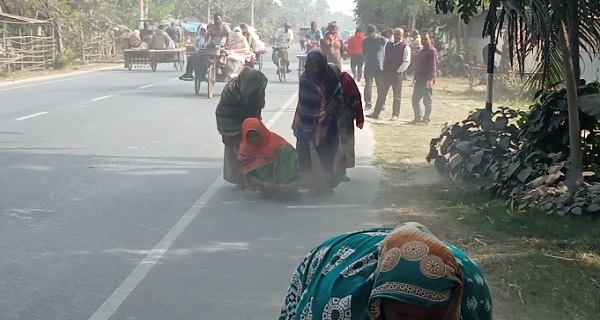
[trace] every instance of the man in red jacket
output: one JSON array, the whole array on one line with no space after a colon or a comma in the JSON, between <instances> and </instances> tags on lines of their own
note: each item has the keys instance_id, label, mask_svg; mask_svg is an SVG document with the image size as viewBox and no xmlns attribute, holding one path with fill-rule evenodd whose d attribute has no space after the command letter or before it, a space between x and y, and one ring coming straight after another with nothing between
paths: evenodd
<instances>
[{"instance_id":1,"label":"man in red jacket","mask_svg":"<svg viewBox=\"0 0 600 320\"><path fill-rule=\"evenodd\" d=\"M362 78L363 74L363 68L365 60L363 53L362 47L362 43L365 38L366 37L359 26L356 30L355 35L350 38L348 42L348 46L347 51L349 53L351 61L351 68L354 79L358 82L360 82Z\"/></svg>"}]
</instances>

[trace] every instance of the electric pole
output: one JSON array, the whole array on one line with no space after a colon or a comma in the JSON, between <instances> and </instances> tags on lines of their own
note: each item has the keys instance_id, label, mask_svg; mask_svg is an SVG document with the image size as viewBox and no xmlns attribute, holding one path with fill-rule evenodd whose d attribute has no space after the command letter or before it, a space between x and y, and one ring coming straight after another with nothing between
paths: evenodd
<instances>
[{"instance_id":1,"label":"electric pole","mask_svg":"<svg viewBox=\"0 0 600 320\"><path fill-rule=\"evenodd\" d=\"M251 0L251 23L252 27L254 27L255 21L255 1L253 0Z\"/></svg>"},{"instance_id":2,"label":"electric pole","mask_svg":"<svg viewBox=\"0 0 600 320\"><path fill-rule=\"evenodd\" d=\"M139 22L139 29L142 29L143 27L143 21L145 17L144 16L144 0L138 0L139 10L139 16L138 14Z\"/></svg>"}]
</instances>

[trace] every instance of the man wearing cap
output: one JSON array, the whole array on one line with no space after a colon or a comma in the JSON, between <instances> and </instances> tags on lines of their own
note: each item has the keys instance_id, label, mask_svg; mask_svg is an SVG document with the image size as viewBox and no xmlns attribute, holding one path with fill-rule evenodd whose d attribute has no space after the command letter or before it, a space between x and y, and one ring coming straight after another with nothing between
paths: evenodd
<instances>
[{"instance_id":1,"label":"man wearing cap","mask_svg":"<svg viewBox=\"0 0 600 320\"><path fill-rule=\"evenodd\" d=\"M289 48L294 38L293 32L290 27L290 25L286 22L283 27L276 31L274 36L275 42L273 47L272 60L275 65L278 66L279 59L280 57L282 61L286 66L287 73L291 72L289 65L290 65L289 58ZM277 68L277 75L281 71Z\"/></svg>"},{"instance_id":2,"label":"man wearing cap","mask_svg":"<svg viewBox=\"0 0 600 320\"><path fill-rule=\"evenodd\" d=\"M384 48L387 40L378 33L374 25L370 25L367 29L367 36L362 43L362 49L365 59L364 73L365 85L364 92L365 110L371 109L372 89L374 81L376 86L380 86L384 55Z\"/></svg>"}]
</instances>

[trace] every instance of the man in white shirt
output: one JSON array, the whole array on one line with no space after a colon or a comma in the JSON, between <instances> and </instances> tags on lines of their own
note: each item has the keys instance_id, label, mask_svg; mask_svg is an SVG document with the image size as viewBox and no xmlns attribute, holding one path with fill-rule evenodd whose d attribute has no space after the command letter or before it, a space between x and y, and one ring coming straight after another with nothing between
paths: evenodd
<instances>
[{"instance_id":1,"label":"man in white shirt","mask_svg":"<svg viewBox=\"0 0 600 320\"><path fill-rule=\"evenodd\" d=\"M384 49L385 53L385 57L383 63L383 69L381 77L381 86L378 84L378 96L375 108L372 114L367 115L368 118L377 119L384 107L386 102L386 97L391 86L394 98L393 103L393 108L392 121L397 120L400 114L401 98L403 81L405 77L405 73L411 62L411 48L409 43L404 40L404 30L397 27L394 31L394 41L387 42Z\"/></svg>"},{"instance_id":2,"label":"man in white shirt","mask_svg":"<svg viewBox=\"0 0 600 320\"><path fill-rule=\"evenodd\" d=\"M289 23L285 23L283 27L277 30L274 35L274 43L272 56L272 60L275 65L278 66L280 57L281 58L283 67L284 65L287 72L291 72L289 65L290 65L289 58L289 50L290 45L294 38L293 32L290 27ZM277 74L281 71L278 69Z\"/></svg>"}]
</instances>

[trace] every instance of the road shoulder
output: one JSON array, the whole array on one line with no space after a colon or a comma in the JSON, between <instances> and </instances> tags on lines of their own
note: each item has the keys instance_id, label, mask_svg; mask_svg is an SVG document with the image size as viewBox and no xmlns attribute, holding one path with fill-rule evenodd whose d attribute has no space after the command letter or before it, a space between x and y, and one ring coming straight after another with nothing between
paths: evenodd
<instances>
[{"instance_id":1,"label":"road shoulder","mask_svg":"<svg viewBox=\"0 0 600 320\"><path fill-rule=\"evenodd\" d=\"M54 80L87 74L99 71L114 70L120 70L122 67L122 63L104 63L102 64L96 64L72 66L63 70L45 70L26 72L20 72L4 77L0 77L0 87L25 84L47 80Z\"/></svg>"}]
</instances>

